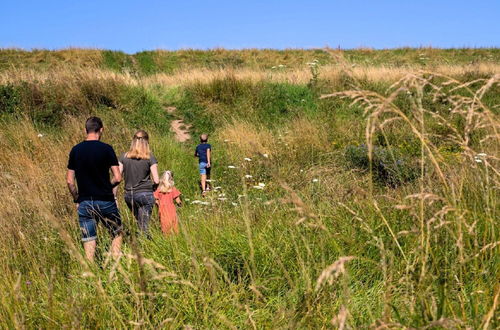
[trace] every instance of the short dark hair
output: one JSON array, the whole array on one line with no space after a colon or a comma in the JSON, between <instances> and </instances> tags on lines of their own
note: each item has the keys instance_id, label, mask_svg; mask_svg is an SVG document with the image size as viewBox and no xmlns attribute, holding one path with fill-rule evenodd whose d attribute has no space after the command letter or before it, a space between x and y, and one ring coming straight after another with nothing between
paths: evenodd
<instances>
[{"instance_id":1,"label":"short dark hair","mask_svg":"<svg viewBox=\"0 0 500 330\"><path fill-rule=\"evenodd\" d=\"M102 127L103 129L103 124L101 119L98 117L91 117L89 118L88 118L85 124L85 127L87 134L90 133L95 133L99 132Z\"/></svg>"}]
</instances>

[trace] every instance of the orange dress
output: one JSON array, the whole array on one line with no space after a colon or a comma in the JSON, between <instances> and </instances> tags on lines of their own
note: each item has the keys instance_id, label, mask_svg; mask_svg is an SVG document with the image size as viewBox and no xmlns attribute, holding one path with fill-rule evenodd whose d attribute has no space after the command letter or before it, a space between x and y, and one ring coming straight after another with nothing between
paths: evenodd
<instances>
[{"instance_id":1,"label":"orange dress","mask_svg":"<svg viewBox=\"0 0 500 330\"><path fill-rule=\"evenodd\" d=\"M158 190L154 192L154 197L158 200L159 206L160 221L162 232L166 235L173 233L178 233L178 218L176 212L176 207L174 203L174 200L181 195L181 192L174 187L170 192L163 193Z\"/></svg>"}]
</instances>

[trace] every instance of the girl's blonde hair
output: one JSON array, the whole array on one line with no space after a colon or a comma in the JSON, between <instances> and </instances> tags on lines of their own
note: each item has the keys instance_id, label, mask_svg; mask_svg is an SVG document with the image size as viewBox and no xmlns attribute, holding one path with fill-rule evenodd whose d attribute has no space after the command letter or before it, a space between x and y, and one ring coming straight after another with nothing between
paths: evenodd
<instances>
[{"instance_id":1,"label":"girl's blonde hair","mask_svg":"<svg viewBox=\"0 0 500 330\"><path fill-rule=\"evenodd\" d=\"M143 130L138 130L134 135L131 145L130 150L126 154L126 158L141 159L150 159L150 154L149 137L147 132Z\"/></svg>"},{"instance_id":2,"label":"girl's blonde hair","mask_svg":"<svg viewBox=\"0 0 500 330\"><path fill-rule=\"evenodd\" d=\"M171 191L174 186L173 173L170 171L165 171L162 175L159 183L158 190L162 193L167 193Z\"/></svg>"}]
</instances>

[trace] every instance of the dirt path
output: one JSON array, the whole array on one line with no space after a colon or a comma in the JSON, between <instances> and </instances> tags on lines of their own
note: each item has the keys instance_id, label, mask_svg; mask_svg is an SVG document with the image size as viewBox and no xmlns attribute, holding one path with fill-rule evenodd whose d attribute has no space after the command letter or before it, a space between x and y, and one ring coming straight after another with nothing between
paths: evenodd
<instances>
[{"instance_id":1,"label":"dirt path","mask_svg":"<svg viewBox=\"0 0 500 330\"><path fill-rule=\"evenodd\" d=\"M175 134L175 139L179 142L185 142L191 139L191 134L190 136L189 130L191 127L190 125L186 125L181 119L179 119L171 121L170 127L171 126L170 130ZM176 108L171 106L167 106L169 107L165 107L165 112L166 110L169 114L173 114L176 110Z\"/></svg>"}]
</instances>

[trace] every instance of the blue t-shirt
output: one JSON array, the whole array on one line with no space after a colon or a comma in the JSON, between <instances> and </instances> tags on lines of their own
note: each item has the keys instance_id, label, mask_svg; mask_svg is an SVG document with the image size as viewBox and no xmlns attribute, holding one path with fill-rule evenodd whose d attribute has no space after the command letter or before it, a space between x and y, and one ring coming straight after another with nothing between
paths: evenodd
<instances>
[{"instance_id":1,"label":"blue t-shirt","mask_svg":"<svg viewBox=\"0 0 500 330\"><path fill-rule=\"evenodd\" d=\"M211 149L211 145L207 143L201 143L203 144L199 144L196 148L196 154L199 159L199 162L202 163L208 163L207 154L207 150L210 149Z\"/></svg>"}]
</instances>

